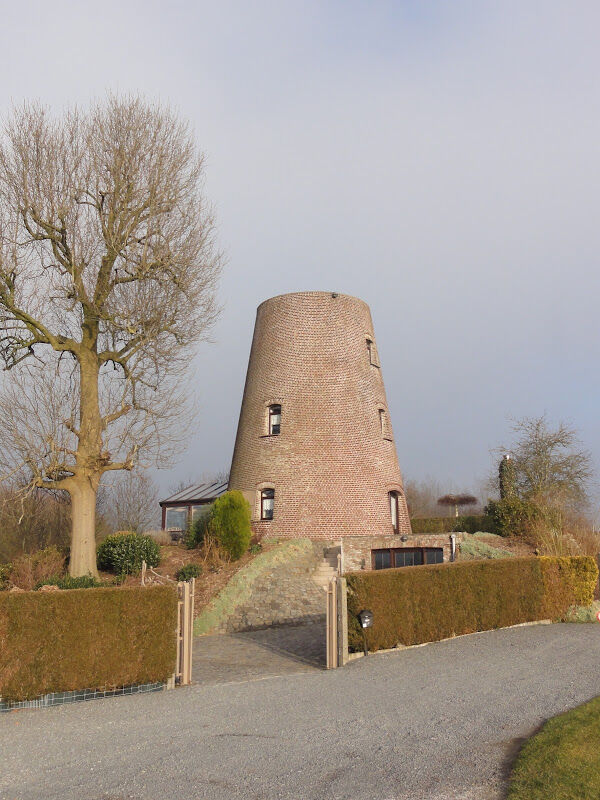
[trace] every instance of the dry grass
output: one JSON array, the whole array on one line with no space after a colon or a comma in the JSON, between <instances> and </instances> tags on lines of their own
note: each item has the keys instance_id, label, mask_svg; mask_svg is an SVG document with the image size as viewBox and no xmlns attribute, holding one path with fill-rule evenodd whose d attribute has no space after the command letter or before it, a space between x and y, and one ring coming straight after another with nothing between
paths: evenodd
<instances>
[{"instance_id":1,"label":"dry grass","mask_svg":"<svg viewBox=\"0 0 600 800\"><path fill-rule=\"evenodd\" d=\"M594 530L590 522L584 517L573 516L564 517L559 525L551 525L542 519L532 526L529 538L543 555L554 555L558 556L575 555L589 555L596 556L600 551L600 534Z\"/></svg>"},{"instance_id":2,"label":"dry grass","mask_svg":"<svg viewBox=\"0 0 600 800\"><path fill-rule=\"evenodd\" d=\"M56 547L50 547L31 554L25 554L13 560L9 575L9 584L24 590L30 591L41 581L49 578L62 576L64 572L65 557Z\"/></svg>"},{"instance_id":3,"label":"dry grass","mask_svg":"<svg viewBox=\"0 0 600 800\"><path fill-rule=\"evenodd\" d=\"M206 542L200 548L189 550L182 545L173 545L161 546L161 560L159 566L155 568L157 574L175 581L175 576L179 569L185 565L191 563L198 564L202 570L202 574L196 579L195 588L195 610L194 614L196 618L208 604L227 584L235 574L255 558L255 554L248 552L236 561L232 561L214 542ZM127 586L136 586L140 584L140 574L127 577L123 583ZM102 574L101 578L109 579L115 577L108 574ZM267 550L275 545L265 545L262 550Z\"/></svg>"},{"instance_id":4,"label":"dry grass","mask_svg":"<svg viewBox=\"0 0 600 800\"><path fill-rule=\"evenodd\" d=\"M171 537L168 531L162 530L149 530L144 532L144 534L149 536L161 546L169 546L171 543Z\"/></svg>"}]
</instances>

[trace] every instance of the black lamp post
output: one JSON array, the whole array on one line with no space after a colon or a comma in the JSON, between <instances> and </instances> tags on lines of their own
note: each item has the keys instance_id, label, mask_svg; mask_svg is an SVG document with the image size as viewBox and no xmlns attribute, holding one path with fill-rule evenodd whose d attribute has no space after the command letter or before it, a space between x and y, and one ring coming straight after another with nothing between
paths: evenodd
<instances>
[{"instance_id":1,"label":"black lamp post","mask_svg":"<svg viewBox=\"0 0 600 800\"><path fill-rule=\"evenodd\" d=\"M366 629L371 627L373 624L373 612L369 610L362 610L358 615L359 622L360 622L363 634L364 648L364 655L367 656L368 655L368 651L366 635Z\"/></svg>"}]
</instances>

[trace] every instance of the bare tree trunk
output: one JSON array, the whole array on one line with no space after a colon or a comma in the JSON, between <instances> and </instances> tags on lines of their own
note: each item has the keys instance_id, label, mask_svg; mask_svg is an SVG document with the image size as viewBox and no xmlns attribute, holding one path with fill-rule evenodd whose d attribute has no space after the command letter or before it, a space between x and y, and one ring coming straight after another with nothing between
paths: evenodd
<instances>
[{"instance_id":1,"label":"bare tree trunk","mask_svg":"<svg viewBox=\"0 0 600 800\"><path fill-rule=\"evenodd\" d=\"M76 459L79 474L69 481L69 490L72 502L72 532L70 570L70 575L76 577L90 574L97 577L95 534L95 522L97 491L100 475L95 471L102 458L102 423L99 406L98 385L98 365L95 353L95 338L96 330L92 330L90 339L92 343L88 350L80 360L80 419L79 442Z\"/></svg>"},{"instance_id":2,"label":"bare tree trunk","mask_svg":"<svg viewBox=\"0 0 600 800\"><path fill-rule=\"evenodd\" d=\"M73 483L69 489L72 503L72 536L69 572L71 576L76 577L90 574L97 578L95 531L96 499L96 491L88 479L81 482Z\"/></svg>"}]
</instances>

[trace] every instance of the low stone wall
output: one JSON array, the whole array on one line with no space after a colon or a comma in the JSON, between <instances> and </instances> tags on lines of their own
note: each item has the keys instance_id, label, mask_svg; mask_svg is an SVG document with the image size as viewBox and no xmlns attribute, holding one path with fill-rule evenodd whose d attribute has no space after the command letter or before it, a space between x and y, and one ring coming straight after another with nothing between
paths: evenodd
<instances>
[{"instance_id":1,"label":"low stone wall","mask_svg":"<svg viewBox=\"0 0 600 800\"><path fill-rule=\"evenodd\" d=\"M345 537L341 540L342 554L342 568L344 573L372 569L372 560L371 551L376 549L428 547L435 548L442 548L444 561L450 561L451 546L450 541L450 535L446 533L440 534L413 534L406 537L406 541L402 541L400 535L382 536L359 536ZM457 550L459 544L462 540L463 534L457 532L456 537Z\"/></svg>"}]
</instances>

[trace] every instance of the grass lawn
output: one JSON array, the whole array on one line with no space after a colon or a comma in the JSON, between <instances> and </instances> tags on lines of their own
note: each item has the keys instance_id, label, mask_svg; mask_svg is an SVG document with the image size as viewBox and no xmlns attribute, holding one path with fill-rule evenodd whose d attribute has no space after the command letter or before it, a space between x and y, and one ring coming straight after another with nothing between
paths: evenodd
<instances>
[{"instance_id":1,"label":"grass lawn","mask_svg":"<svg viewBox=\"0 0 600 800\"><path fill-rule=\"evenodd\" d=\"M600 696L574 710L553 718L534 736L525 744L514 766L507 800L598 800L600 796Z\"/></svg>"}]
</instances>

